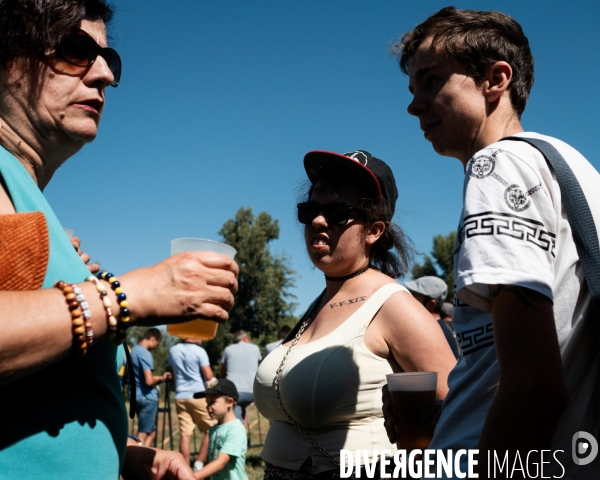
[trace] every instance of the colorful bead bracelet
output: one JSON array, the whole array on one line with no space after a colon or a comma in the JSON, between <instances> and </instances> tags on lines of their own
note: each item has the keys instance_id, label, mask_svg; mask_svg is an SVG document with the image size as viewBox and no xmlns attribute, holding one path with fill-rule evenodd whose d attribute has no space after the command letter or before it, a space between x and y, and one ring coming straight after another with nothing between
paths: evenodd
<instances>
[{"instance_id":1,"label":"colorful bead bracelet","mask_svg":"<svg viewBox=\"0 0 600 480\"><path fill-rule=\"evenodd\" d=\"M119 324L117 330L117 335L114 342L117 345L123 342L126 336L126 330L129 326L130 318L130 310L129 312L127 297L123 290L119 281L112 273L107 272L98 273L98 277L106 281L108 281L111 287L117 296L117 301L120 308L119 317L118 315Z\"/></svg>"},{"instance_id":2,"label":"colorful bead bracelet","mask_svg":"<svg viewBox=\"0 0 600 480\"><path fill-rule=\"evenodd\" d=\"M85 280L94 282L102 300L106 313L108 321L108 336L110 341L115 345L121 344L125 338L126 334L126 329L129 325L130 317L126 295L121 288L120 283L115 276L107 272L101 272L97 277L91 276ZM100 279L108 281L111 287L116 293L120 311L117 318L114 314L112 308L112 303L105 288Z\"/></svg>"},{"instance_id":3,"label":"colorful bead bracelet","mask_svg":"<svg viewBox=\"0 0 600 480\"><path fill-rule=\"evenodd\" d=\"M72 324L72 330L75 342L75 351L78 356L86 355L88 346L85 323L81 302L78 297L84 300L82 293L75 293L75 288L79 288L62 281L57 281L54 285L54 287L62 291L70 311Z\"/></svg>"}]
</instances>

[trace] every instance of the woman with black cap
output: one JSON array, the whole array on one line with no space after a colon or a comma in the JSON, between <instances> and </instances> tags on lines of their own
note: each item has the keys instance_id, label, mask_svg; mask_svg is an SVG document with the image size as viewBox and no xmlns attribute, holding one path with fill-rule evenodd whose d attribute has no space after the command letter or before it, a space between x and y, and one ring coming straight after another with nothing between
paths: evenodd
<instances>
[{"instance_id":1,"label":"woman with black cap","mask_svg":"<svg viewBox=\"0 0 600 480\"><path fill-rule=\"evenodd\" d=\"M307 249L311 262L325 274L325 289L281 345L265 358L259 368L254 387L255 402L261 413L272 422L262 454L266 464L265 479L339 477L340 450L368 450L369 456L376 450L396 450L386 436L382 412L381 393L388 373L407 371L438 371L437 398L442 400L447 392L447 375L456 362L440 328L427 311L394 279L406 274L410 249L400 228L392 222L398 192L392 171L384 162L363 151L340 154L313 150L304 157L304 164L310 183L305 202L298 203L298 220L303 224Z\"/></svg>"}]
</instances>

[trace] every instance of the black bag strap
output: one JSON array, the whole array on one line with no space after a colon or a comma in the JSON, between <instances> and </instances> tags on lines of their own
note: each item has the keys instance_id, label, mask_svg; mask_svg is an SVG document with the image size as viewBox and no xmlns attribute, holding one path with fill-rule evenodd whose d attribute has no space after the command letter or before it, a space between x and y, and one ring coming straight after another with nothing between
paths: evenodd
<instances>
[{"instance_id":1,"label":"black bag strap","mask_svg":"<svg viewBox=\"0 0 600 480\"><path fill-rule=\"evenodd\" d=\"M125 340L122 345L124 349L126 358L128 377L130 388L130 400L129 417L133 420L135 416L136 412L136 385L134 367L129 348Z\"/></svg>"},{"instance_id":2,"label":"black bag strap","mask_svg":"<svg viewBox=\"0 0 600 480\"><path fill-rule=\"evenodd\" d=\"M500 140L512 140L526 142L541 152L554 171L561 191L562 201L564 205L571 228L578 255L580 259L591 296L597 305L600 305L600 247L595 223L585 196L577 179L564 158L553 145L546 141L537 138L512 136Z\"/></svg>"}]
</instances>

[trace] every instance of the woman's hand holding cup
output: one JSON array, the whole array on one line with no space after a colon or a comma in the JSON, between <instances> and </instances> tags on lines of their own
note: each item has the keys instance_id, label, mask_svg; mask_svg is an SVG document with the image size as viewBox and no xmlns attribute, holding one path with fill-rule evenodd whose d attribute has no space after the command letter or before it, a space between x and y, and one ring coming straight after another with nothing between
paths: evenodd
<instances>
[{"instance_id":1,"label":"woman's hand holding cup","mask_svg":"<svg viewBox=\"0 0 600 480\"><path fill-rule=\"evenodd\" d=\"M207 251L191 251L172 255L154 266L136 270L121 276L121 282L128 297L132 319L136 325L157 325L183 322L200 317L222 323L228 320L228 312L234 304L234 295L238 289L237 277L239 270L237 263L228 255Z\"/></svg>"}]
</instances>

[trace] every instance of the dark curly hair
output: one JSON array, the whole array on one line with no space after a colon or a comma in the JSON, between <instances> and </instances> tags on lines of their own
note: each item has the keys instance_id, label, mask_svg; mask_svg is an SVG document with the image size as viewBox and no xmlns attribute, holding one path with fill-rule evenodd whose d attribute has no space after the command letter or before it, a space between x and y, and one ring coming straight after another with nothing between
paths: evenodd
<instances>
[{"instance_id":1,"label":"dark curly hair","mask_svg":"<svg viewBox=\"0 0 600 480\"><path fill-rule=\"evenodd\" d=\"M520 118L525 108L534 80L534 61L527 38L518 22L506 14L495 11L460 10L453 7L445 7L430 17L411 31L406 33L392 47L392 54L398 58L401 70L407 74L410 61L424 40L431 37L436 45L440 46L442 50L465 66L476 81L482 81L488 68L498 61L506 61L512 68L513 74L509 88L510 98L515 112Z\"/></svg>"},{"instance_id":2,"label":"dark curly hair","mask_svg":"<svg viewBox=\"0 0 600 480\"><path fill-rule=\"evenodd\" d=\"M364 184L359 183L351 176L338 173L334 175L322 175L316 184L308 183L304 190L303 201L308 201L317 185L330 189L334 192L338 192L342 188L351 188L356 190L361 197L359 208L364 212L368 223L382 221L385 225L385 231L372 247L370 254L370 262L372 266L384 274L396 279L407 274L414 252L409 239L398 225L392 222L392 215L388 207L377 198L372 197L367 191Z\"/></svg>"},{"instance_id":3,"label":"dark curly hair","mask_svg":"<svg viewBox=\"0 0 600 480\"><path fill-rule=\"evenodd\" d=\"M48 51L52 51L64 36L77 26L84 17L100 17L107 26L111 20L114 12L112 5L104 0L0 0L0 67L6 68L14 57L30 57L42 59Z\"/></svg>"}]
</instances>

